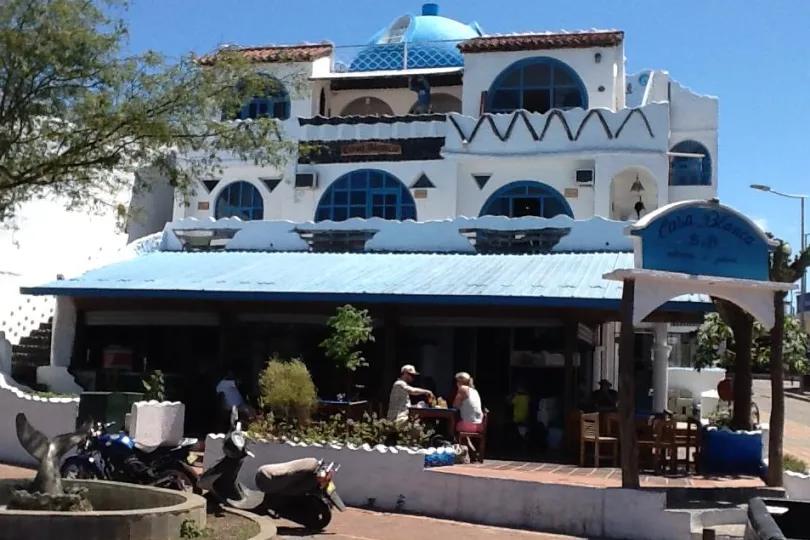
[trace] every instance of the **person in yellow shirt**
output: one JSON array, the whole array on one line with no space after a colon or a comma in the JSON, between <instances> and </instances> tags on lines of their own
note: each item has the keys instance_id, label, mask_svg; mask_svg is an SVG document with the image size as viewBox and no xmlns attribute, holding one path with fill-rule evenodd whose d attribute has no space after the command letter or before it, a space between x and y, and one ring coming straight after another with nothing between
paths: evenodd
<instances>
[{"instance_id":1,"label":"person in yellow shirt","mask_svg":"<svg viewBox=\"0 0 810 540\"><path fill-rule=\"evenodd\" d=\"M529 428L530 420L530 412L531 396L520 383L518 384L514 393L510 396L509 400L512 410L512 421L518 434L522 440L524 444L528 443Z\"/></svg>"}]
</instances>

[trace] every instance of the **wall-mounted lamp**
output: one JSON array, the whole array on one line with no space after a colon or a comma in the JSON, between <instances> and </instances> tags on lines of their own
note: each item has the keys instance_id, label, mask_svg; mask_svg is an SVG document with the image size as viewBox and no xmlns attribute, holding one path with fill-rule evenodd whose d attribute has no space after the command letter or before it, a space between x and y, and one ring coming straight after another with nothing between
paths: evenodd
<instances>
[{"instance_id":1,"label":"wall-mounted lamp","mask_svg":"<svg viewBox=\"0 0 810 540\"><path fill-rule=\"evenodd\" d=\"M596 52L594 56L595 63L600 63L602 58L602 54L600 52Z\"/></svg>"},{"instance_id":2,"label":"wall-mounted lamp","mask_svg":"<svg viewBox=\"0 0 810 540\"><path fill-rule=\"evenodd\" d=\"M640 180L638 173L635 180L630 189L631 193L637 193L639 200L634 204L634 209L637 215L637 218L640 219L642 213L646 208L643 202L641 193L646 190Z\"/></svg>"}]
</instances>

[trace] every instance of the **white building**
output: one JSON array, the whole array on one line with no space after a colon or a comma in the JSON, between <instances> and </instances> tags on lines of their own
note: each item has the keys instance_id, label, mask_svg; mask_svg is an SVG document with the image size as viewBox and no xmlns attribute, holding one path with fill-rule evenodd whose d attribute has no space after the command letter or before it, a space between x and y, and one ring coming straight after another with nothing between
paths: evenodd
<instances>
[{"instance_id":1,"label":"white building","mask_svg":"<svg viewBox=\"0 0 810 540\"><path fill-rule=\"evenodd\" d=\"M467 25L441 15L437 4L424 4L420 16L404 15L375 34L364 48L340 48L330 44L258 47L243 50L262 71L282 82L292 77L307 77L304 92L279 91L245 106L242 119L266 113L282 120L288 137L300 141L302 154L284 169L267 169L240 162L229 163L221 178L202 179L188 206L176 205L174 219L239 216L244 219L315 221L377 216L422 221L461 216L498 215L551 217L563 213L578 219L601 216L619 220L635 219L672 201L711 198L717 195L718 99L697 94L673 80L666 71L625 72L625 37L622 31L593 31L486 36L477 24ZM425 80L430 88L430 114L417 114L417 87Z\"/></svg>"},{"instance_id":2,"label":"white building","mask_svg":"<svg viewBox=\"0 0 810 540\"><path fill-rule=\"evenodd\" d=\"M268 350L266 325L322 321L326 303L379 302L384 327L394 330L432 313L438 327L409 340L440 343L446 355L476 356L454 345L479 340L464 333L471 327L493 329L492 340L512 343L500 353L508 364L518 341L514 327L501 337L504 325L525 328L530 340L545 325L558 338L566 327L566 373L573 368L577 340L588 342L581 380L586 386L603 377L616 382L615 342L618 299L600 276L625 260L607 252L630 250L615 239L597 244L582 231L623 227L594 217L629 222L674 201L713 198L717 193L717 99L693 93L659 70L626 75L624 33L618 30L487 36L477 24L464 24L440 15L437 5L425 3L419 16L404 15L375 34L364 47L346 48L325 44L240 48L262 72L278 81L274 92L244 105L239 121L270 114L282 122L286 136L300 143L297 158L282 168L260 167L226 156L222 177L200 178L191 197L181 204L175 196L172 225L166 228L159 251L184 251L176 231L210 226L188 218L273 221L228 238L224 251L319 251L297 234L341 228L324 223L302 227L277 222L340 222L355 218L427 221L486 216L560 218L495 224L491 219L450 222L451 237L470 252L465 226L527 234L553 246L572 231L570 217L579 222L575 250L591 253L602 269L596 276L585 266L571 268L564 253L537 261L550 269L548 276L490 262L501 274L490 275L483 267L459 273L450 252L401 274L408 286L389 287L384 266L393 272L405 258L351 255L339 260L322 253L300 260L293 254L270 254L249 268L233 252L227 262L215 254L175 276L188 257L169 263L170 254L157 254L132 265L99 270L105 277L96 282L92 273L74 282L28 289L31 294L65 296L55 324L63 337L51 344L50 369L40 370L40 381L55 387L84 369L90 381L102 371L105 346L126 345L136 366L154 365L158 357L177 358L168 345L179 341L176 324L220 327L221 336L207 330L201 334L212 341L193 354L228 360L226 320L238 320L246 333L243 356L262 363ZM651 324L637 341L644 357L656 352L666 367L667 314L690 311L683 321L693 324L707 308L705 298L672 304L656 322L654 347ZM164 229L172 194L165 185L140 196L139 223L130 225L130 240ZM501 291L493 295L512 307L497 315L480 295L485 283ZM389 229L384 251L421 251L395 234L404 228ZM397 303L422 302L426 297L449 302L442 310L396 307ZM452 286L471 280L461 295L466 306L482 302L473 322L471 309L459 310ZM357 221L344 225L357 239L383 225ZM431 288L424 272L438 272L446 264L442 292ZM143 346L137 327L164 326ZM243 228L229 221L213 225L232 235ZM455 364L444 362L435 379L448 379ZM435 354L421 351L415 363L436 364ZM289 236L277 242L265 234L276 226ZM341 276L329 271L338 261L355 274ZM180 297L205 313L191 318ZM510 279L521 291L517 300L503 286ZM107 331L109 326L129 327L133 336ZM263 277L269 263L275 265L276 282ZM575 391L570 372L565 378L569 399ZM195 270L214 272L206 286ZM216 288L223 288L210 303L199 303ZM425 223L421 231L439 231L441 225ZM374 272L386 279L361 283ZM294 281L312 273L313 282ZM533 311L541 305L548 311L542 316ZM554 317L552 326L536 317ZM219 304L229 298L245 304ZM497 245L503 235L486 239ZM599 312L586 318L585 309ZM106 343L113 334L120 342Z\"/></svg>"}]
</instances>

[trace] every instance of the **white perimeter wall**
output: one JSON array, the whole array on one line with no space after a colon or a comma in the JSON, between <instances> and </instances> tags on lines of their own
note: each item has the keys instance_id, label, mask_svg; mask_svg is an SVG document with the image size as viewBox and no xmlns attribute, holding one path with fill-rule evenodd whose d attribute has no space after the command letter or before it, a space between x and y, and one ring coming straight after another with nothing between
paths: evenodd
<instances>
[{"instance_id":1,"label":"white perimeter wall","mask_svg":"<svg viewBox=\"0 0 810 540\"><path fill-rule=\"evenodd\" d=\"M246 486L255 488L254 476L258 466L312 456L341 464L334 481L342 498L350 506L366 506L372 498L376 507L385 510L398 510L471 522L556 532L575 536L618 538L638 540L682 540L690 534L690 515L664 512L665 494L661 492L595 488L488 478L452 473L453 467L424 470L424 454L405 451L392 452L384 447L352 449L348 448L270 443L256 443L250 447L257 459L245 460L240 479ZM208 468L220 458L222 435L208 436L203 464Z\"/></svg>"}]
</instances>

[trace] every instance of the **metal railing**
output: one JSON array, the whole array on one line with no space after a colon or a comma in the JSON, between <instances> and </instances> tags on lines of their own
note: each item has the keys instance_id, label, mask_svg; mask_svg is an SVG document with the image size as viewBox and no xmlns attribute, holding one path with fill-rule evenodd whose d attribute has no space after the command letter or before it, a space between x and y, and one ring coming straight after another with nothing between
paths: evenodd
<instances>
[{"instance_id":1,"label":"metal railing","mask_svg":"<svg viewBox=\"0 0 810 540\"><path fill-rule=\"evenodd\" d=\"M457 47L461 40L453 41L437 41L425 42L373 44L357 46L337 46L334 50L332 65L332 72L351 72L394 71L418 69L458 67L463 66L463 58Z\"/></svg>"}]
</instances>

